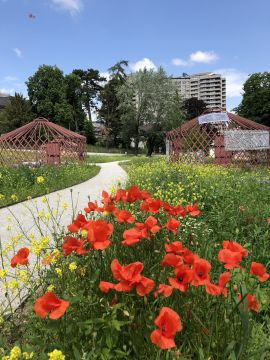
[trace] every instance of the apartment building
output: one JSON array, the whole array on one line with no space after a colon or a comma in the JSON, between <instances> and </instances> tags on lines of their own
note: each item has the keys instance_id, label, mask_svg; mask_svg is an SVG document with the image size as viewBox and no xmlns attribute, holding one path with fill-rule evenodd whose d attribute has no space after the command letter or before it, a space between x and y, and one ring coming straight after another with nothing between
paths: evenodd
<instances>
[{"instance_id":1,"label":"apartment building","mask_svg":"<svg viewBox=\"0 0 270 360\"><path fill-rule=\"evenodd\" d=\"M211 72L205 73L199 73L191 75L184 73L179 77L172 77L173 81L176 83L180 93L184 99L192 98L194 97L205 102L208 108L219 107L226 110L226 79L221 76L220 74L216 74Z\"/></svg>"}]
</instances>

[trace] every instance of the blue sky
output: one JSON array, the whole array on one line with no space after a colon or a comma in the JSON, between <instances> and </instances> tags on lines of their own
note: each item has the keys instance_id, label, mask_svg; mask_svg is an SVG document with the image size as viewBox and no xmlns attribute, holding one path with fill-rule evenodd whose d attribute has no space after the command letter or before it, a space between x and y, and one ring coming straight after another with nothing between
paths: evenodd
<instances>
[{"instance_id":1,"label":"blue sky","mask_svg":"<svg viewBox=\"0 0 270 360\"><path fill-rule=\"evenodd\" d=\"M227 79L227 108L230 110L240 102L242 85L250 73L270 70L270 23L269 19L270 9L270 0L135 0L0 0L0 91L13 93L15 91L26 93L25 80L34 73L41 64L58 65L66 74L76 68L96 68L105 73L109 67L121 59L129 60L131 71L145 66L152 67L163 66L169 75L176 75L206 71L215 71L224 74ZM29 13L33 14L35 18L30 18Z\"/></svg>"}]
</instances>

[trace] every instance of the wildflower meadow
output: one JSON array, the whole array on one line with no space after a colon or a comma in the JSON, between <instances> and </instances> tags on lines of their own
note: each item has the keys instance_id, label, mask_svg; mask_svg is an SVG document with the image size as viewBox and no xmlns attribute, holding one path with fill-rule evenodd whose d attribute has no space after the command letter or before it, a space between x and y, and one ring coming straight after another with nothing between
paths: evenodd
<instances>
[{"instance_id":1,"label":"wildflower meadow","mask_svg":"<svg viewBox=\"0 0 270 360\"><path fill-rule=\"evenodd\" d=\"M46 222L51 235L45 236L41 226L35 235L11 233L9 245L1 246L1 260L0 279L5 297L1 310L1 327L0 350L2 359L49 359L53 360L82 359L164 359L169 360L270 359L269 283L270 185L270 173L266 168L253 171L211 166L172 164L162 159L154 160L135 160L125 166L129 175L129 184L102 192L100 203L85 198L85 208L74 213L64 232L58 227L60 211ZM21 306L14 310L13 301L20 299ZM44 196L44 206L50 207Z\"/></svg>"}]
</instances>

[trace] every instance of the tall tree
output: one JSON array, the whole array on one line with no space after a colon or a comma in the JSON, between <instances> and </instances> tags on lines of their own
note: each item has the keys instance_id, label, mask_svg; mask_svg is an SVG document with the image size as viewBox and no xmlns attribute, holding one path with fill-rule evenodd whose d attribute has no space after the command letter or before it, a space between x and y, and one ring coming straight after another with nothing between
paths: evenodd
<instances>
[{"instance_id":1,"label":"tall tree","mask_svg":"<svg viewBox=\"0 0 270 360\"><path fill-rule=\"evenodd\" d=\"M82 101L85 108L86 109L89 121L92 121L91 110L97 108L97 101L100 90L101 91L102 87L101 83L107 80L105 79L107 78L101 77L99 72L98 70L92 69L83 70L81 69L75 69L74 71L73 69L73 74L77 75L80 79L82 84Z\"/></svg>"},{"instance_id":2,"label":"tall tree","mask_svg":"<svg viewBox=\"0 0 270 360\"><path fill-rule=\"evenodd\" d=\"M187 119L188 120L189 120L201 115L206 109L207 108L207 104L202 100L200 100L196 98L190 98L183 101L183 109L186 115Z\"/></svg>"},{"instance_id":3,"label":"tall tree","mask_svg":"<svg viewBox=\"0 0 270 360\"><path fill-rule=\"evenodd\" d=\"M82 100L82 88L81 81L79 77L73 73L72 73L65 76L66 94L66 99L72 110L72 120L71 127L70 125L71 130L79 131L83 129L86 116L86 115L83 109Z\"/></svg>"},{"instance_id":4,"label":"tall tree","mask_svg":"<svg viewBox=\"0 0 270 360\"><path fill-rule=\"evenodd\" d=\"M117 94L119 89L125 82L127 78L126 72L126 67L128 66L128 62L125 60L121 60L109 69L110 77L109 81L105 85L101 91L99 99L101 103L101 107L98 111L98 117L99 121L106 129L107 134L109 139L111 139L111 145L118 146L121 140L120 137L120 133L122 128L121 119L121 112L119 108L119 100Z\"/></svg>"},{"instance_id":5,"label":"tall tree","mask_svg":"<svg viewBox=\"0 0 270 360\"><path fill-rule=\"evenodd\" d=\"M29 100L33 111L36 115L45 117L54 122L69 128L73 122L72 113L72 108L70 104L68 104L66 97L66 85L63 73L58 67L54 66L42 65L33 76L30 77L26 83L28 91Z\"/></svg>"},{"instance_id":6,"label":"tall tree","mask_svg":"<svg viewBox=\"0 0 270 360\"><path fill-rule=\"evenodd\" d=\"M32 112L30 102L21 95L23 94L15 93L15 95L11 97L9 103L1 113L0 126L0 133L8 132L20 127L33 120L34 116Z\"/></svg>"},{"instance_id":7,"label":"tall tree","mask_svg":"<svg viewBox=\"0 0 270 360\"><path fill-rule=\"evenodd\" d=\"M130 75L126 83L122 85L118 93L119 99L119 107L121 110L121 119L123 123L123 137L130 140L134 140L136 153L138 153L138 148L140 140L146 140L148 151L148 155L151 155L155 147L160 146L164 147L165 133L172 128L180 125L183 120L183 113L181 110L182 102L179 94L177 94L175 86L162 68L157 71L145 69Z\"/></svg>"},{"instance_id":8,"label":"tall tree","mask_svg":"<svg viewBox=\"0 0 270 360\"><path fill-rule=\"evenodd\" d=\"M235 109L236 113L240 115L253 120L257 122L265 125L270 126L270 72L265 72L261 73L255 73L250 76L246 81L243 87L244 92L242 101L240 105Z\"/></svg>"}]
</instances>

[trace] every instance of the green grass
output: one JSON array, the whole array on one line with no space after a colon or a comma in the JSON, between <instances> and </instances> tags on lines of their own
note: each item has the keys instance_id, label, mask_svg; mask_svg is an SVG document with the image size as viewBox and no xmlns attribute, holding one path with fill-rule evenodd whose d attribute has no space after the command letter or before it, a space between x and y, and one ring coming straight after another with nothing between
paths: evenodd
<instances>
[{"instance_id":1,"label":"green grass","mask_svg":"<svg viewBox=\"0 0 270 360\"><path fill-rule=\"evenodd\" d=\"M7 206L25 200L29 197L33 198L42 195L58 190L69 187L87 180L93 177L98 173L100 168L95 165L81 164L83 165L69 164L71 165L51 166L44 166L37 169L31 169L27 167L22 167L18 169L8 168L0 168L0 207ZM44 177L44 183L38 184L37 181L37 177Z\"/></svg>"},{"instance_id":2,"label":"green grass","mask_svg":"<svg viewBox=\"0 0 270 360\"><path fill-rule=\"evenodd\" d=\"M104 163L118 161L128 160L132 160L136 158L135 156L127 155L90 155L88 156L87 157L87 161L90 163Z\"/></svg>"},{"instance_id":3,"label":"green grass","mask_svg":"<svg viewBox=\"0 0 270 360\"><path fill-rule=\"evenodd\" d=\"M87 144L87 152L102 153L112 153L126 154L124 153L130 154L134 154L134 149L115 148L112 147L108 148L97 145L93 145ZM140 150L139 152L143 154L144 152L145 154L146 150Z\"/></svg>"}]
</instances>

